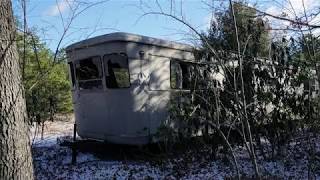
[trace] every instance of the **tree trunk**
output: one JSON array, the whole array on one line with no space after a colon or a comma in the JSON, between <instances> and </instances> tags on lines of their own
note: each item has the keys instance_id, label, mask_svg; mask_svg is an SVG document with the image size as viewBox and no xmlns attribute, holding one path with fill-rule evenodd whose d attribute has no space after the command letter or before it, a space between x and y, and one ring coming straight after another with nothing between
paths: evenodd
<instances>
[{"instance_id":1,"label":"tree trunk","mask_svg":"<svg viewBox=\"0 0 320 180\"><path fill-rule=\"evenodd\" d=\"M15 25L12 10L12 5L10 0L0 0L0 179L21 179L26 180L33 179L33 170L29 136L29 130L26 115L26 106L23 94L23 88L20 71L17 48L14 40L16 32L15 31Z\"/></svg>"}]
</instances>

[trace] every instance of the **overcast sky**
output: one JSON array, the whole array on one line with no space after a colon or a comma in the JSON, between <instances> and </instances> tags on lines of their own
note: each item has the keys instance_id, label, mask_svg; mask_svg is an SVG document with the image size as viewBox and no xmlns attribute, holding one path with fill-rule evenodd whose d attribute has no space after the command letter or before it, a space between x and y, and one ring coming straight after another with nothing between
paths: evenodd
<instances>
[{"instance_id":1,"label":"overcast sky","mask_svg":"<svg viewBox=\"0 0 320 180\"><path fill-rule=\"evenodd\" d=\"M98 35L119 31L132 33L159 38L189 43L192 43L189 35L191 31L185 26L169 18L165 18L161 16L150 15L141 17L144 13L153 11L171 13L181 17L181 11L183 16L193 27L200 31L204 31L208 28L212 15L212 8L208 6L212 4L215 10L226 9L226 2L221 1L203 0L175 0L171 6L171 0L157 0L144 0L110 0L92 7L84 11L75 18L66 34L66 36L62 42L61 48L74 42ZM88 2L92 3L102 0L27 0L27 19L29 28L36 28L38 34L44 42L46 42L53 51L57 45L72 12L78 7L76 1ZM304 11L302 0L250 0L249 4L259 9L275 15L279 15L285 13L289 17L293 18L295 14L302 15ZM311 13L313 9L320 9L320 0L304 0L304 5L308 13ZM20 0L13 0L14 13L20 20L22 12ZM278 26L284 26L289 25L288 22L276 22L269 18L269 21ZM320 14L311 21L315 24L320 24ZM76 11L80 11L86 6L80 6Z\"/></svg>"}]
</instances>

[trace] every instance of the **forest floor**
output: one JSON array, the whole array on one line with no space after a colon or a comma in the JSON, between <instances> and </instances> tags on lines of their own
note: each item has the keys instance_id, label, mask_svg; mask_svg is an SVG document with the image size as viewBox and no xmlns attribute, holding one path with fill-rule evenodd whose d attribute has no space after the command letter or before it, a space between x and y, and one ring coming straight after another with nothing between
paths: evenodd
<instances>
[{"instance_id":1,"label":"forest floor","mask_svg":"<svg viewBox=\"0 0 320 180\"><path fill-rule=\"evenodd\" d=\"M43 140L35 126L31 129L33 142L32 147L36 179L82 179L86 180L95 179L200 179L232 179L236 177L234 167L232 162L228 156L219 153L214 160L210 155L209 148L204 147L173 154L168 154L164 153L144 147L126 146L115 145L90 141L83 142L79 147L77 157L77 161L75 165L71 165L72 150L68 147L63 145L64 141L72 138L74 118L65 118L52 122L46 122L43 136ZM311 163L308 153L306 141L299 141L299 143L292 143L292 148L289 147L285 157L266 161L258 154L258 161L260 169L265 179L320 179L320 159L313 158ZM253 177L254 173L250 159L245 149L241 147L234 148L242 176L246 179ZM316 156L320 155L320 148L319 146L313 151ZM319 142L320 137L312 140Z\"/></svg>"}]
</instances>

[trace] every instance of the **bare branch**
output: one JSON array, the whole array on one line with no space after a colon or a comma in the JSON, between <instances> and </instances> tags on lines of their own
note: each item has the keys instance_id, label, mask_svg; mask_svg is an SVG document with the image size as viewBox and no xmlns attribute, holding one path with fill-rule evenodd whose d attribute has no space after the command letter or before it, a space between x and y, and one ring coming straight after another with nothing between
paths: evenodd
<instances>
[{"instance_id":1,"label":"bare branch","mask_svg":"<svg viewBox=\"0 0 320 180\"><path fill-rule=\"evenodd\" d=\"M265 12L253 7L247 6L249 8L253 9L258 13L261 15L266 16L273 17L271 18L277 19L282 21L286 21L291 23L293 25L304 26L309 27L314 29L316 28L320 28L320 25L312 24L311 24L307 21L308 22L298 21L300 20L295 20L285 17L273 15L269 13ZM238 2L233 2L236 4L238 4Z\"/></svg>"}]
</instances>

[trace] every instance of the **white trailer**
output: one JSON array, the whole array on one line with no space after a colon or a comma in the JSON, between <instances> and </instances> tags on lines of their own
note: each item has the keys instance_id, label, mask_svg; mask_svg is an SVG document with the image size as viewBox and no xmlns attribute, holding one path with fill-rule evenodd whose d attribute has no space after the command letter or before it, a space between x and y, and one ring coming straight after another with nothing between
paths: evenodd
<instances>
[{"instance_id":1,"label":"white trailer","mask_svg":"<svg viewBox=\"0 0 320 180\"><path fill-rule=\"evenodd\" d=\"M175 91L181 91L181 89L188 89L190 76L190 69L194 64L193 48L188 45L137 35L125 33L112 33L88 39L68 46L66 50L72 83L72 90L74 109L78 135L83 138L99 140L121 144L146 144L152 142L154 136L162 122L164 122L168 116L168 105L171 93Z\"/></svg>"}]
</instances>

